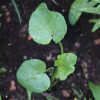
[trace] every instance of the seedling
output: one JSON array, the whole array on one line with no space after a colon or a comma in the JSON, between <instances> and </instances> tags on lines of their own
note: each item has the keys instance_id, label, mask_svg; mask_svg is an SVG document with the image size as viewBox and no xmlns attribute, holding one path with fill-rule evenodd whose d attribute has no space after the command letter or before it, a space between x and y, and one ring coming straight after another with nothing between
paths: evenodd
<instances>
[{"instance_id":1,"label":"seedling","mask_svg":"<svg viewBox=\"0 0 100 100\"><path fill-rule=\"evenodd\" d=\"M72 5L70 9L69 16L69 21L71 25L75 25L79 19L83 12L84 13L90 13L100 15L100 0L75 0ZM100 24L96 23L96 27L95 25L94 28L91 30L94 31L97 29L98 29L98 24L100 28Z\"/></svg>"},{"instance_id":2,"label":"seedling","mask_svg":"<svg viewBox=\"0 0 100 100\"><path fill-rule=\"evenodd\" d=\"M92 32L94 32L99 29L100 29L100 19L94 19L90 20L90 22L95 23L93 27Z\"/></svg>"},{"instance_id":3,"label":"seedling","mask_svg":"<svg viewBox=\"0 0 100 100\"><path fill-rule=\"evenodd\" d=\"M8 70L4 68L5 67L0 67L0 74L4 73Z\"/></svg>"},{"instance_id":4,"label":"seedling","mask_svg":"<svg viewBox=\"0 0 100 100\"><path fill-rule=\"evenodd\" d=\"M59 44L61 49L61 54L57 56L57 58L54 62L54 67L53 67L46 69L46 65L45 62L42 61L37 59L32 59L24 61L20 68L19 69L17 73L17 79L20 84L25 88L27 89L28 96L29 100L31 100L31 93L33 92L37 93L41 93L47 90L55 84L55 80L59 80L63 81L63 80L67 79L67 78L70 74L74 72L75 68L74 65L75 65L77 60L77 56L75 54L71 53L64 53L63 47L60 41L63 39L67 31L67 26L64 18L60 13L52 11L50 11L47 7L45 3L41 3L38 8L33 12L29 21L29 33L34 41L39 44L45 45L49 44L52 40L57 44ZM52 70L51 77L46 74L46 72L51 72L50 70Z\"/></svg>"},{"instance_id":5,"label":"seedling","mask_svg":"<svg viewBox=\"0 0 100 100\"><path fill-rule=\"evenodd\" d=\"M92 92L95 99L96 100L100 100L100 84L94 84L93 82L89 82L89 88Z\"/></svg>"}]
</instances>

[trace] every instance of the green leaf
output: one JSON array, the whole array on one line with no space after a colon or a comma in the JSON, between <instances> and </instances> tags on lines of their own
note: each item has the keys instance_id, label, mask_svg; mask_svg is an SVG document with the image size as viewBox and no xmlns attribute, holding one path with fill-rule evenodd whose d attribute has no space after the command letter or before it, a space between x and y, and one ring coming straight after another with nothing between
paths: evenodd
<instances>
[{"instance_id":1,"label":"green leaf","mask_svg":"<svg viewBox=\"0 0 100 100\"><path fill-rule=\"evenodd\" d=\"M72 5L69 12L69 20L70 24L75 25L79 19L83 12L87 13L100 14L100 7L96 7L96 5L100 2L95 1L97 0L91 1L93 0L89 1L91 0L75 0Z\"/></svg>"},{"instance_id":2,"label":"green leaf","mask_svg":"<svg viewBox=\"0 0 100 100\"><path fill-rule=\"evenodd\" d=\"M0 100L3 100L1 98L1 94L0 96Z\"/></svg>"},{"instance_id":3,"label":"green leaf","mask_svg":"<svg viewBox=\"0 0 100 100\"><path fill-rule=\"evenodd\" d=\"M0 70L0 74L5 73L7 70L3 67L1 67Z\"/></svg>"},{"instance_id":4,"label":"green leaf","mask_svg":"<svg viewBox=\"0 0 100 100\"><path fill-rule=\"evenodd\" d=\"M23 63L19 69L17 73L17 79L20 84L25 88L31 92L41 93L47 90L48 89L50 85L50 81L49 77L45 74L46 68L46 66L44 62L40 60L36 59L30 59L32 60L27 60L23 62Z\"/></svg>"},{"instance_id":5,"label":"green leaf","mask_svg":"<svg viewBox=\"0 0 100 100\"><path fill-rule=\"evenodd\" d=\"M75 65L77 60L77 56L75 54L71 53L63 53L65 54L58 55L57 60L55 60L55 66L57 66L56 77L57 79L64 80L72 73L73 73L75 69L74 65Z\"/></svg>"},{"instance_id":6,"label":"green leaf","mask_svg":"<svg viewBox=\"0 0 100 100\"><path fill-rule=\"evenodd\" d=\"M71 25L73 25L76 24L77 21L78 21L82 13L80 10L81 7L83 7L85 5L85 2L83 2L83 0L76 0L73 3L71 7L69 12L69 21ZM84 1L85 1L85 0Z\"/></svg>"},{"instance_id":7,"label":"green leaf","mask_svg":"<svg viewBox=\"0 0 100 100\"><path fill-rule=\"evenodd\" d=\"M57 43L61 41L64 37L66 33L67 29L67 26L64 18L60 13L48 10L48 9L45 3L41 3L43 4L40 4L38 8L33 12L29 21L29 33L35 42L37 42L37 43L45 45L45 44L49 44L53 38L53 40L56 44Z\"/></svg>"},{"instance_id":8,"label":"green leaf","mask_svg":"<svg viewBox=\"0 0 100 100\"><path fill-rule=\"evenodd\" d=\"M92 32L94 32L99 29L100 29L100 19L93 19L89 21L94 23L95 23L95 24L92 29Z\"/></svg>"},{"instance_id":9,"label":"green leaf","mask_svg":"<svg viewBox=\"0 0 100 100\"><path fill-rule=\"evenodd\" d=\"M91 82L89 82L89 88L92 92L95 99L96 100L100 100L100 84L95 84Z\"/></svg>"}]
</instances>

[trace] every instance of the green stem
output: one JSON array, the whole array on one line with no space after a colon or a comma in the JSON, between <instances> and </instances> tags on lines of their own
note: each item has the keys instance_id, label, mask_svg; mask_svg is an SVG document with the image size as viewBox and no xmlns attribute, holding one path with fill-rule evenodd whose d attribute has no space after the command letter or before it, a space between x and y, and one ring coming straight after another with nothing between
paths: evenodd
<instances>
[{"instance_id":1,"label":"green stem","mask_svg":"<svg viewBox=\"0 0 100 100\"><path fill-rule=\"evenodd\" d=\"M64 53L64 49L62 43L60 41L59 44L61 50L61 54L63 54Z\"/></svg>"},{"instance_id":2,"label":"green stem","mask_svg":"<svg viewBox=\"0 0 100 100\"><path fill-rule=\"evenodd\" d=\"M58 80L57 80L53 82L50 87L51 88L57 84L58 82Z\"/></svg>"},{"instance_id":3,"label":"green stem","mask_svg":"<svg viewBox=\"0 0 100 100\"><path fill-rule=\"evenodd\" d=\"M21 25L22 21L20 13L16 3L15 0L11 0L12 3L14 7L18 17L20 23Z\"/></svg>"},{"instance_id":4,"label":"green stem","mask_svg":"<svg viewBox=\"0 0 100 100\"><path fill-rule=\"evenodd\" d=\"M48 71L52 70L52 74L54 70L54 67L52 67L48 68L45 72L49 72Z\"/></svg>"},{"instance_id":5,"label":"green stem","mask_svg":"<svg viewBox=\"0 0 100 100\"><path fill-rule=\"evenodd\" d=\"M31 96L32 92L31 92L28 90L27 89L28 100L31 100Z\"/></svg>"},{"instance_id":6,"label":"green stem","mask_svg":"<svg viewBox=\"0 0 100 100\"><path fill-rule=\"evenodd\" d=\"M53 83L56 77L56 72L54 72L51 78L51 82Z\"/></svg>"}]
</instances>

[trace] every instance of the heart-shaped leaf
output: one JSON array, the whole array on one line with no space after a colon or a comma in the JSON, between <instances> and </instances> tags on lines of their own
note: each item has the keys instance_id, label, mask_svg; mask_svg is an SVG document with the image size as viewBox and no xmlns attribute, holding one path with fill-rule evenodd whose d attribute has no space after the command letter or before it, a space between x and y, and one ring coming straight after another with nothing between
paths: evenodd
<instances>
[{"instance_id":1,"label":"heart-shaped leaf","mask_svg":"<svg viewBox=\"0 0 100 100\"><path fill-rule=\"evenodd\" d=\"M61 80L65 80L68 76L69 75L74 72L75 68L74 65L75 65L77 60L77 56L75 54L71 53L63 53L65 54L58 55L57 60L55 62L55 66L57 66L56 77L56 78Z\"/></svg>"},{"instance_id":2,"label":"heart-shaped leaf","mask_svg":"<svg viewBox=\"0 0 100 100\"><path fill-rule=\"evenodd\" d=\"M67 29L67 26L64 18L60 13L48 10L48 9L45 3L41 3L43 4L40 4L38 8L33 12L29 21L29 33L35 42L37 42L37 43L45 45L45 44L49 44L52 39L53 39L54 42L57 43L61 41L64 37L66 33Z\"/></svg>"},{"instance_id":3,"label":"heart-shaped leaf","mask_svg":"<svg viewBox=\"0 0 100 100\"><path fill-rule=\"evenodd\" d=\"M18 81L23 87L32 92L39 93L41 93L45 91L49 88L50 84L50 80L48 76L45 74L46 68L46 66L44 62L40 60L36 59L32 59L30 60L24 61L20 68L19 69L17 73L17 79Z\"/></svg>"},{"instance_id":4,"label":"heart-shaped leaf","mask_svg":"<svg viewBox=\"0 0 100 100\"><path fill-rule=\"evenodd\" d=\"M89 87L92 92L95 99L96 100L100 100L100 84L95 84L91 82L89 82Z\"/></svg>"}]
</instances>

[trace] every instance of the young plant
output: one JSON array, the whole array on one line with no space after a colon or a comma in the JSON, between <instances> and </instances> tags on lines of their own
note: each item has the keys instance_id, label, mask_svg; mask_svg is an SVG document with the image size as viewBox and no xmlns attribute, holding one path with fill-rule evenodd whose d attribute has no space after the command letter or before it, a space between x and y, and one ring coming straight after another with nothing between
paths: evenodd
<instances>
[{"instance_id":1,"label":"young plant","mask_svg":"<svg viewBox=\"0 0 100 100\"><path fill-rule=\"evenodd\" d=\"M98 19L94 19L90 20L90 22L95 23L93 27L92 32L94 32L99 29L100 29L100 18Z\"/></svg>"},{"instance_id":2,"label":"young plant","mask_svg":"<svg viewBox=\"0 0 100 100\"><path fill-rule=\"evenodd\" d=\"M90 13L100 15L100 0L75 0L72 5L69 12L69 21L71 25L75 25L79 19L83 12L84 13ZM94 29L93 27L92 31L96 31L94 30L98 29L98 25L100 28L100 24L97 23L95 27L94 25Z\"/></svg>"},{"instance_id":3,"label":"young plant","mask_svg":"<svg viewBox=\"0 0 100 100\"><path fill-rule=\"evenodd\" d=\"M0 67L0 74L4 73L8 70L4 68L5 67Z\"/></svg>"},{"instance_id":4,"label":"young plant","mask_svg":"<svg viewBox=\"0 0 100 100\"><path fill-rule=\"evenodd\" d=\"M100 84L94 84L93 82L89 82L89 88L92 92L95 99L96 100L100 100Z\"/></svg>"},{"instance_id":5,"label":"young plant","mask_svg":"<svg viewBox=\"0 0 100 100\"><path fill-rule=\"evenodd\" d=\"M41 3L38 8L33 12L29 21L29 33L34 41L39 44L46 45L48 44L53 40L57 45L58 43L61 49L61 54L57 56L57 58L54 62L54 67L53 67L46 69L46 65L43 61L36 59L32 59L24 61L20 68L18 70L17 75L17 79L20 84L25 88L27 89L28 96L29 100L31 100L31 93L33 92L37 93L41 93L47 90L55 84L55 80L62 80L60 81L67 79L67 78L70 74L74 72L75 68L74 65L75 65L77 60L77 56L75 54L71 53L64 53L63 47L60 41L63 39L67 31L67 26L64 18L60 13L52 11L50 11L47 7L45 3ZM52 70L51 77L46 74L46 72L50 72L48 71Z\"/></svg>"}]
</instances>

